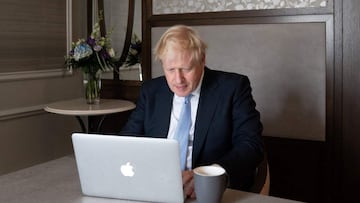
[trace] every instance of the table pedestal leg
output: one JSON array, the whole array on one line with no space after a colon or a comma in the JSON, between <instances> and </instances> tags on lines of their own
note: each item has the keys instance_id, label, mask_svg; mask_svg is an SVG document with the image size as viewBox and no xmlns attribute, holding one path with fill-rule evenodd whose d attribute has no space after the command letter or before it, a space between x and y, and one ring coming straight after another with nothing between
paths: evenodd
<instances>
[{"instance_id":1,"label":"table pedestal leg","mask_svg":"<svg viewBox=\"0 0 360 203\"><path fill-rule=\"evenodd\" d=\"M76 118L78 121L81 127L82 131L82 132L87 133L88 133L88 129L86 128L84 123L81 117L80 116L76 116Z\"/></svg>"},{"instance_id":2,"label":"table pedestal leg","mask_svg":"<svg viewBox=\"0 0 360 203\"><path fill-rule=\"evenodd\" d=\"M102 125L106 117L106 115L103 115L101 118L101 119L98 124L97 131L98 132L100 132Z\"/></svg>"},{"instance_id":3,"label":"table pedestal leg","mask_svg":"<svg viewBox=\"0 0 360 203\"><path fill-rule=\"evenodd\" d=\"M83 120L80 116L76 116L76 118L78 121L81 127L82 131L82 132L87 133L88 133L91 131L91 132L95 129L91 130L90 127L91 129L90 125L87 129L86 127ZM106 115L102 115L100 120L97 125L96 132L99 133L101 132L101 128L104 121L106 117Z\"/></svg>"}]
</instances>

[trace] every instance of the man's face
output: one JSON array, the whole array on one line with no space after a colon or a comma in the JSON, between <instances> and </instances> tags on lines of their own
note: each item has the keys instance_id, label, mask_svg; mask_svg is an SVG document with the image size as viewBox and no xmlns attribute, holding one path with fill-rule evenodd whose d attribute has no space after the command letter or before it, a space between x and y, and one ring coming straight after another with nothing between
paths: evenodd
<instances>
[{"instance_id":1,"label":"man's face","mask_svg":"<svg viewBox=\"0 0 360 203\"><path fill-rule=\"evenodd\" d=\"M173 92L177 95L181 97L187 96L189 94L194 90L195 90L201 78L203 71L204 71L205 59L202 59L202 62L193 64L191 60L191 54L174 46L170 43L167 48L161 60L164 72L168 85Z\"/></svg>"}]
</instances>

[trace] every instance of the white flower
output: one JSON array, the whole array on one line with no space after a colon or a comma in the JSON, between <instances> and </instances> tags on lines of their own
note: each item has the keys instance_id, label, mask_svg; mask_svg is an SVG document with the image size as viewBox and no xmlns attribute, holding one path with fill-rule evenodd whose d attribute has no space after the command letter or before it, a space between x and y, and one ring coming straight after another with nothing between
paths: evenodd
<instances>
[{"instance_id":1,"label":"white flower","mask_svg":"<svg viewBox=\"0 0 360 203\"><path fill-rule=\"evenodd\" d=\"M107 51L110 57L115 57L115 52L113 48L109 48Z\"/></svg>"}]
</instances>

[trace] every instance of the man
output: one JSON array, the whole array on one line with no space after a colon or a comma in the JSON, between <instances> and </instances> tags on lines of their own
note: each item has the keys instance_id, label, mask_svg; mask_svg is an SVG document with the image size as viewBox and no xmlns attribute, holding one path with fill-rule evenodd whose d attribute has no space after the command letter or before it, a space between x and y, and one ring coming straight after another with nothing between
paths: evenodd
<instances>
[{"instance_id":1,"label":"man","mask_svg":"<svg viewBox=\"0 0 360 203\"><path fill-rule=\"evenodd\" d=\"M192 28L182 25L170 27L162 36L154 49L156 58L161 61L165 76L159 77L143 83L136 108L132 113L127 123L122 130L122 134L133 134L174 139L178 136L176 131L185 98L190 95L191 113L191 124L189 133L179 135L188 137L188 142L185 166L183 173L183 181L185 194L194 198L193 173L191 169L201 165L217 164L225 169L229 178L229 187L236 189L247 190L251 187L256 167L263 158L263 146L261 137L262 129L259 112L255 108L255 103L251 94L250 82L246 76L233 73L211 70L205 66L206 52L207 46Z\"/></svg>"}]
</instances>

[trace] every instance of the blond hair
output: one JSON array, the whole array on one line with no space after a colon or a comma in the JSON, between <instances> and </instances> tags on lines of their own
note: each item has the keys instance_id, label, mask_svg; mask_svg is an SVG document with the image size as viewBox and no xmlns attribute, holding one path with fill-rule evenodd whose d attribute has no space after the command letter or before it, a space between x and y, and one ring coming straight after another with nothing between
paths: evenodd
<instances>
[{"instance_id":1,"label":"blond hair","mask_svg":"<svg viewBox=\"0 0 360 203\"><path fill-rule=\"evenodd\" d=\"M162 35L160 39L157 43L154 49L155 60L162 60L164 54L167 48L168 43L171 42L177 46L181 50L190 52L192 57L192 63L201 63L205 56L207 46L195 30L188 26L182 25L176 25L171 27Z\"/></svg>"}]
</instances>

